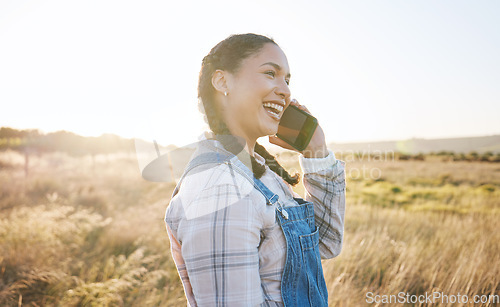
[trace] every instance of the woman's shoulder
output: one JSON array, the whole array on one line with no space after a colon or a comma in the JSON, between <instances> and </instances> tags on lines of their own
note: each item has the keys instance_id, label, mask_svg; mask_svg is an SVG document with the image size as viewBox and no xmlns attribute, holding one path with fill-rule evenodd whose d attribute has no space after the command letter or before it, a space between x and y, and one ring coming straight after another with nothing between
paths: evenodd
<instances>
[{"instance_id":1,"label":"woman's shoulder","mask_svg":"<svg viewBox=\"0 0 500 307\"><path fill-rule=\"evenodd\" d=\"M260 204L265 203L265 199L254 187L253 183L240 173L235 171L227 164L222 163L212 165L209 167L198 167L193 169L183 177L182 181L176 187L177 193L173 196L167 209L167 217L179 219L191 219L203 216L233 205L242 204L253 206L257 211Z\"/></svg>"},{"instance_id":2,"label":"woman's shoulder","mask_svg":"<svg viewBox=\"0 0 500 307\"><path fill-rule=\"evenodd\" d=\"M178 187L178 191L172 198L165 214L165 221L172 230L175 236L181 241L186 240L192 236L196 236L199 232L209 231L213 226L215 221L229 230L235 228L244 228L253 233L257 233L275 222L274 210L267 205L265 197L259 192L249 180L239 173L226 170L224 164L220 166L197 172L185 177Z\"/></svg>"}]
</instances>

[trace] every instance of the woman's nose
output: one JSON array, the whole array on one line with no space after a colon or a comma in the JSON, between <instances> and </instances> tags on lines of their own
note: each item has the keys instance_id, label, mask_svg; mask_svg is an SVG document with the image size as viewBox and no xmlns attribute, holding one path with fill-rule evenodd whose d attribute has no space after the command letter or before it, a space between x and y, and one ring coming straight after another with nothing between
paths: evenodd
<instances>
[{"instance_id":1,"label":"woman's nose","mask_svg":"<svg viewBox=\"0 0 500 307\"><path fill-rule=\"evenodd\" d=\"M276 93L284 99L288 99L289 98L291 93L290 92L288 84L284 81L283 84L282 84L277 88Z\"/></svg>"}]
</instances>

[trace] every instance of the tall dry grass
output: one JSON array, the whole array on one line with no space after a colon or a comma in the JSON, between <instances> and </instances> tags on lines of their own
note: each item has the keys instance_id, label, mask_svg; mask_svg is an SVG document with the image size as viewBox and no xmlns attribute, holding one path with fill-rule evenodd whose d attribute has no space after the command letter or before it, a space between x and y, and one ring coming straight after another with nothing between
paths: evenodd
<instances>
[{"instance_id":1,"label":"tall dry grass","mask_svg":"<svg viewBox=\"0 0 500 307\"><path fill-rule=\"evenodd\" d=\"M155 184L144 181L140 176L135 156L100 156L94 162L89 158L73 158L59 154L30 159L31 168L28 178L24 177L23 161L15 152L1 153L2 168L0 174L0 306L175 306L185 302L175 267L170 257L168 240L163 222L163 215L173 188L172 184Z\"/></svg>"},{"instance_id":2,"label":"tall dry grass","mask_svg":"<svg viewBox=\"0 0 500 307\"><path fill-rule=\"evenodd\" d=\"M476 295L496 295L496 304L492 300L480 306L492 306L499 304L500 284L500 187L500 165L489 163L443 162L438 160L424 161L350 161L347 171L348 177L347 209L344 249L336 260L323 262L330 292L330 304L340 306L354 306L367 304L368 296L397 295L401 292L410 295L441 293L447 295L467 295L470 300ZM464 304L451 303L452 299L445 300L435 299L432 303L414 304L425 306L459 306ZM377 169L381 172L371 172L377 177L361 176L351 169Z\"/></svg>"},{"instance_id":3,"label":"tall dry grass","mask_svg":"<svg viewBox=\"0 0 500 307\"><path fill-rule=\"evenodd\" d=\"M141 179L134 155L99 156L95 159L69 157L61 153L30 158L30 174L24 178L24 158L13 152L2 152L0 156L0 306L181 306L186 304L181 284L170 254L163 216L173 188L172 184L149 183ZM500 201L500 167L497 163L430 160L424 161L365 160L347 159L347 204L344 247L339 257L323 261L331 306L365 306L368 292L378 295L393 295L403 292L411 295L437 291L449 295L479 295L500 294L500 237L499 233ZM278 159L290 170L298 170L297 155L283 152ZM304 185L300 184L294 189L303 195ZM494 306L487 303L478 306Z\"/></svg>"},{"instance_id":4,"label":"tall dry grass","mask_svg":"<svg viewBox=\"0 0 500 307\"><path fill-rule=\"evenodd\" d=\"M380 295L396 295L401 292L412 295L439 292L449 295L467 295L471 298L475 295L499 294L500 272L500 248L498 244L500 240L498 217L485 214L458 215L445 212L416 212L399 209L382 208L363 204L350 206L346 227L345 244L341 255L333 261L324 261L325 273L330 292L330 304L342 306L352 306L364 304L368 298L368 292ZM457 306L457 304L443 304L442 305Z\"/></svg>"},{"instance_id":5,"label":"tall dry grass","mask_svg":"<svg viewBox=\"0 0 500 307\"><path fill-rule=\"evenodd\" d=\"M496 295L486 303L474 304L478 306L494 306L500 304L500 195L500 164L484 162L444 161L434 157L428 157L427 161L398 161L390 155L375 159L338 155L346 161L347 199L345 230L345 241L342 252L336 259L322 261L329 292L329 303L333 306L355 306L368 305L377 294L380 302L384 295L414 295L439 293L450 296L465 295L472 300L475 295ZM298 170L297 154L285 153L279 159L291 170ZM442 300L437 298L430 303L414 304L424 306L458 306L467 304L452 303L452 298ZM303 184L293 189L304 194ZM402 300L393 300L394 305Z\"/></svg>"}]
</instances>

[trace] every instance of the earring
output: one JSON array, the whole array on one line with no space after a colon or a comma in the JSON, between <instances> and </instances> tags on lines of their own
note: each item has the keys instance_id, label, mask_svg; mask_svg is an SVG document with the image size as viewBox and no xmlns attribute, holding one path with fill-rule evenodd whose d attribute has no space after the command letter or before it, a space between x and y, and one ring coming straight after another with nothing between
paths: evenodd
<instances>
[{"instance_id":1,"label":"earring","mask_svg":"<svg viewBox=\"0 0 500 307\"><path fill-rule=\"evenodd\" d=\"M228 94L226 90L224 93L224 96L227 96Z\"/></svg>"}]
</instances>

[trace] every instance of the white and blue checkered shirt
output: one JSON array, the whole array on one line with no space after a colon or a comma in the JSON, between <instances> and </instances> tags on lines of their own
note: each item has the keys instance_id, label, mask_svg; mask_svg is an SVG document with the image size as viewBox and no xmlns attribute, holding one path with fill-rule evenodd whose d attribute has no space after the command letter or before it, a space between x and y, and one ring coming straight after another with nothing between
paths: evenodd
<instances>
[{"instance_id":1,"label":"white and blue checkered shirt","mask_svg":"<svg viewBox=\"0 0 500 307\"><path fill-rule=\"evenodd\" d=\"M264 196L245 178L237 173L229 172L226 163L203 172L198 172L184 179L177 194L170 201L165 218L171 243L171 251L184 287L188 303L193 306L283 306L280 287L286 254L286 241L275 216L275 207L267 204ZM305 199L314 203L315 220L320 236L320 243L319 247L322 258L332 258L339 254L342 246L345 208L345 161L337 160L330 149L326 158L305 158L299 155L299 162L304 173ZM297 205L292 197L299 197L284 180L266 166L266 171L260 179L270 190L277 194L285 207ZM264 158L255 153L256 160L264 165Z\"/></svg>"}]
</instances>

